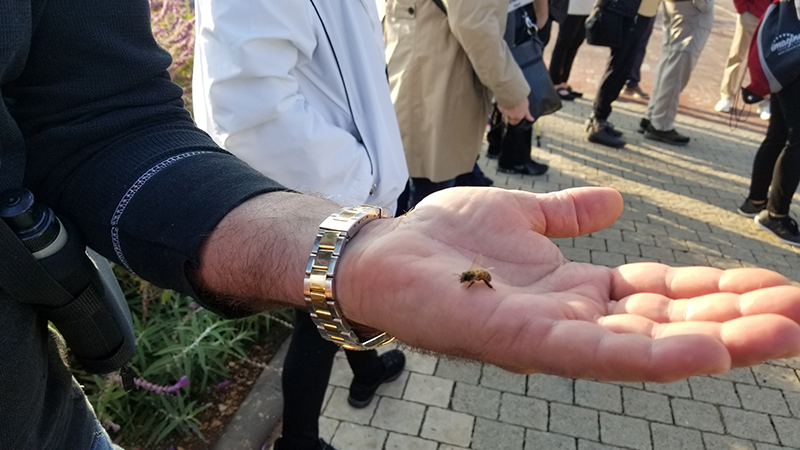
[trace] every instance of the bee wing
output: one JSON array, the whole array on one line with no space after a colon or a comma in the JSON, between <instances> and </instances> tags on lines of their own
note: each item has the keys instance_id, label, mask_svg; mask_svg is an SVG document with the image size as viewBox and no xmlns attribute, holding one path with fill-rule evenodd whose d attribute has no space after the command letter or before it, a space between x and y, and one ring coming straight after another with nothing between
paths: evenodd
<instances>
[{"instance_id":1,"label":"bee wing","mask_svg":"<svg viewBox=\"0 0 800 450\"><path fill-rule=\"evenodd\" d=\"M471 271L477 269L481 267L482 255L480 254L476 254L473 260L469 269L467 270Z\"/></svg>"}]
</instances>

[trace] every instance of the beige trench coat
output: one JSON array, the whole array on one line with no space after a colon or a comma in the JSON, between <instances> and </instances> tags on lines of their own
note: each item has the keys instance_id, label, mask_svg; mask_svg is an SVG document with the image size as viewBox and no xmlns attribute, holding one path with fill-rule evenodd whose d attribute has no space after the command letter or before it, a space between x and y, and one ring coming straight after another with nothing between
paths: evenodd
<instances>
[{"instance_id":1,"label":"beige trench coat","mask_svg":"<svg viewBox=\"0 0 800 450\"><path fill-rule=\"evenodd\" d=\"M512 107L527 97L530 89L503 38L507 18L508 0L443 0L449 14L445 14L430 0L387 0L384 27L389 78L392 97L400 126L410 177L427 178L434 182L446 181L471 171L479 152L493 96L502 107Z\"/></svg>"}]
</instances>

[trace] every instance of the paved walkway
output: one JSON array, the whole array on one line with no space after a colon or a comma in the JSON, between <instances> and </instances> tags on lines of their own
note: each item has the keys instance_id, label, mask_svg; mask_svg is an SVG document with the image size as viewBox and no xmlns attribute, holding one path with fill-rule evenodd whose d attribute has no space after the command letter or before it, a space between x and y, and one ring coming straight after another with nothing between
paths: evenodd
<instances>
[{"instance_id":1,"label":"paved walkway","mask_svg":"<svg viewBox=\"0 0 800 450\"><path fill-rule=\"evenodd\" d=\"M410 353L406 372L396 381L383 387L371 405L362 411L351 408L345 403L351 375L345 358L337 358L321 420L322 436L340 450L455 450L460 449L515 450L707 449L766 450L800 447L800 358L776 361L715 376L704 376L669 384L643 383L607 383L543 375L517 376L491 366ZM551 164L546 176L508 176L496 172L496 162L481 157L482 168L500 187L546 192L577 186L599 185L617 188L626 200L621 219L606 230L578 238L556 240L568 259L612 266L639 261L657 261L671 265L700 265L724 268L759 266L774 270L800 282L800 252L775 240L734 211L746 194L752 160L766 126L754 115L737 129L730 128L727 117L712 111L733 27L732 6L728 0L717 7L717 27L684 98L677 128L693 138L688 147L672 147L645 140L634 131L646 105L639 101L618 101L611 119L630 141L627 147L618 151L585 142L581 127L590 110L591 98L605 58L605 49L583 46L576 62L574 86L587 92L587 98L566 104L562 111L541 121L541 148L533 148L534 159ZM659 53L660 26L658 22L644 69L643 87L648 91ZM795 199L793 214L800 214L800 202Z\"/></svg>"}]
</instances>

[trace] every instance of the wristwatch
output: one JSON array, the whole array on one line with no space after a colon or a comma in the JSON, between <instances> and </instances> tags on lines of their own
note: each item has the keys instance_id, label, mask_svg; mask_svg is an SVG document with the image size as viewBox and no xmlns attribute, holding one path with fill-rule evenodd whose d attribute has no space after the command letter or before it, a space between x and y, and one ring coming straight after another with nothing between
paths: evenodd
<instances>
[{"instance_id":1,"label":"wristwatch","mask_svg":"<svg viewBox=\"0 0 800 450\"><path fill-rule=\"evenodd\" d=\"M304 285L305 302L312 319L323 338L350 350L370 350L386 344L394 340L393 336L376 330L356 332L344 317L337 301L335 287L337 263L347 242L354 236L363 225L375 219L391 217L387 210L376 206L364 205L357 205L345 208L330 216L321 223L305 270Z\"/></svg>"}]
</instances>

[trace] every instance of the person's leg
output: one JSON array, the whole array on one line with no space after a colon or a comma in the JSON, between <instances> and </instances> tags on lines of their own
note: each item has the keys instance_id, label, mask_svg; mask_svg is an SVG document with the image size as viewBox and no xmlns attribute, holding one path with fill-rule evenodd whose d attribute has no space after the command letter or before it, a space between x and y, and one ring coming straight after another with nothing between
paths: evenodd
<instances>
[{"instance_id":1,"label":"person's leg","mask_svg":"<svg viewBox=\"0 0 800 450\"><path fill-rule=\"evenodd\" d=\"M645 21L645 26L644 31L639 38L638 45L635 52L631 69L626 82L626 86L632 89L638 87L641 80L641 69L646 53L646 49L654 27L655 20L655 16L648 18L640 15L638 20Z\"/></svg>"},{"instance_id":2,"label":"person's leg","mask_svg":"<svg viewBox=\"0 0 800 450\"><path fill-rule=\"evenodd\" d=\"M660 93L664 82L665 67L670 56L670 52L672 40L671 32L662 32L661 56L660 56L653 82L653 86L650 97L642 124L642 128L641 132L644 132L649 125L651 117L655 108L655 98L660 97ZM672 30L674 26L675 17L673 16L674 8L667 8L666 2L661 1L662 15L662 30Z\"/></svg>"},{"instance_id":3,"label":"person's leg","mask_svg":"<svg viewBox=\"0 0 800 450\"><path fill-rule=\"evenodd\" d=\"M366 351L344 351L354 375L350 388L348 403L357 408L366 407L371 401L376 391L383 383L392 381L398 378L405 366L405 356L401 351L395 349L384 353L379 356L376 350Z\"/></svg>"},{"instance_id":4,"label":"person's leg","mask_svg":"<svg viewBox=\"0 0 800 450\"><path fill-rule=\"evenodd\" d=\"M491 186L495 183L485 175L476 161L471 172L459 175L455 179L455 186L475 186L482 187Z\"/></svg>"},{"instance_id":5,"label":"person's leg","mask_svg":"<svg viewBox=\"0 0 800 450\"><path fill-rule=\"evenodd\" d=\"M593 107L593 117L599 120L607 120L612 110L611 103L617 99L630 71L639 37L645 28L638 20L626 19L624 23L627 29L622 46L611 50L606 70L601 80L597 95Z\"/></svg>"},{"instance_id":6,"label":"person's leg","mask_svg":"<svg viewBox=\"0 0 800 450\"><path fill-rule=\"evenodd\" d=\"M730 49L720 88L720 93L721 99L732 99L738 92L745 74L749 49L752 38L759 19L751 13L746 12L737 16L734 33L731 43Z\"/></svg>"},{"instance_id":7,"label":"person's leg","mask_svg":"<svg viewBox=\"0 0 800 450\"><path fill-rule=\"evenodd\" d=\"M537 34L543 44L543 48L546 47L550 40L551 36L552 23L553 21L552 17L549 17L544 26L539 30Z\"/></svg>"},{"instance_id":8,"label":"person's leg","mask_svg":"<svg viewBox=\"0 0 800 450\"><path fill-rule=\"evenodd\" d=\"M773 94L772 107L772 114L770 126L779 114L785 123L786 137L785 146L778 157L775 165L767 209L774 215L784 216L789 214L791 201L800 183L800 105L797 100L800 96L800 80L797 79L777 93Z\"/></svg>"},{"instance_id":9,"label":"person's leg","mask_svg":"<svg viewBox=\"0 0 800 450\"><path fill-rule=\"evenodd\" d=\"M569 15L567 21L574 31L571 34L572 38L568 43L567 52L565 56L562 68L562 82L567 83L571 73L571 69L579 48L583 43L585 39L586 33L585 23L588 16L578 15Z\"/></svg>"},{"instance_id":10,"label":"person's leg","mask_svg":"<svg viewBox=\"0 0 800 450\"><path fill-rule=\"evenodd\" d=\"M426 178L411 178L409 182L410 189L409 190L409 209L417 205L423 198L432 193L440 190L455 186L455 179L447 180L440 182L433 182Z\"/></svg>"},{"instance_id":11,"label":"person's leg","mask_svg":"<svg viewBox=\"0 0 800 450\"><path fill-rule=\"evenodd\" d=\"M779 103L777 96L773 96L771 103L775 112L772 117L769 123L766 135L755 155L752 170L750 187L748 199L760 203L766 201L778 158L786 145L788 134L785 121Z\"/></svg>"},{"instance_id":12,"label":"person's leg","mask_svg":"<svg viewBox=\"0 0 800 450\"><path fill-rule=\"evenodd\" d=\"M284 363L282 378L282 385L284 402L283 411L283 426L282 435L276 443L276 450L316 450L320 447L318 422L332 367L334 357L339 347L335 344L322 338L307 312L297 309L295 313L295 325Z\"/></svg>"},{"instance_id":13,"label":"person's leg","mask_svg":"<svg viewBox=\"0 0 800 450\"><path fill-rule=\"evenodd\" d=\"M649 116L651 128L663 132L674 131L674 124L679 104L680 94L687 84L701 52L707 42L713 23L713 9L701 13L690 1L664 2L665 7L673 18L670 28L663 33L671 37L666 54L662 53L663 64L659 90L652 95L649 105Z\"/></svg>"},{"instance_id":14,"label":"person's leg","mask_svg":"<svg viewBox=\"0 0 800 450\"><path fill-rule=\"evenodd\" d=\"M498 162L498 170L504 173L514 173L526 175L540 175L545 173L548 169L548 165L540 164L532 160L530 155L531 151L532 127L530 124L519 124L514 126L509 125L503 140L502 149Z\"/></svg>"},{"instance_id":15,"label":"person's leg","mask_svg":"<svg viewBox=\"0 0 800 450\"><path fill-rule=\"evenodd\" d=\"M585 34L585 28L579 18L586 20L584 16L580 16L568 15L562 24L560 24L559 30L551 58L549 67L549 71L552 83L557 88L568 81L569 71L567 67L572 65L570 58L570 53L573 60L577 49L573 52L574 42L581 34L581 43ZM580 33L581 28L584 32Z\"/></svg>"}]
</instances>

